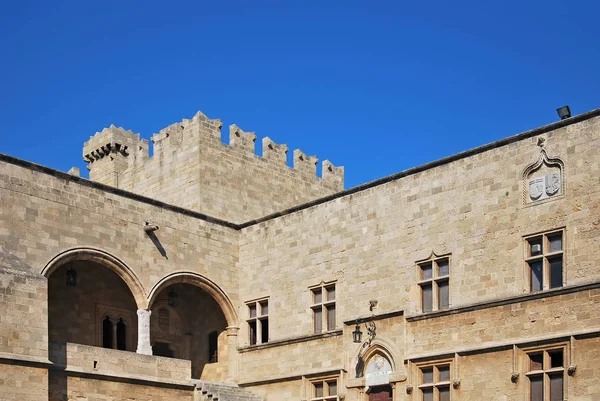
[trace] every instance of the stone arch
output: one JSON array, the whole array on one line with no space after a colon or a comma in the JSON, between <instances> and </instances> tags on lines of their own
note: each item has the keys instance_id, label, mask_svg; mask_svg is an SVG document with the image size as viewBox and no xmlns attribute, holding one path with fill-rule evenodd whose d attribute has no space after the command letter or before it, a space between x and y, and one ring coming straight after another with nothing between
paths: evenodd
<instances>
[{"instance_id":1,"label":"stone arch","mask_svg":"<svg viewBox=\"0 0 600 401\"><path fill-rule=\"evenodd\" d=\"M171 285L180 283L193 285L200 288L212 297L217 303L221 309L229 327L236 327L239 325L237 314L233 305L226 293L220 287L210 280L203 276L197 273L189 271L179 271L165 276L156 283L152 288L149 294L147 304L149 309L152 306L158 294L165 288Z\"/></svg>"},{"instance_id":2,"label":"stone arch","mask_svg":"<svg viewBox=\"0 0 600 401\"><path fill-rule=\"evenodd\" d=\"M382 342L374 342L364 353L362 357L367 364L373 357L379 354L386 358L389 362L393 371L395 372L397 371L394 357L393 356L386 346L384 346Z\"/></svg>"},{"instance_id":3,"label":"stone arch","mask_svg":"<svg viewBox=\"0 0 600 401\"><path fill-rule=\"evenodd\" d=\"M124 281L131 292L136 303L138 309L147 309L147 299L146 292L138 277L128 265L116 257L105 251L100 249L89 247L78 247L66 250L54 256L45 266L40 273L47 278L57 269L67 263L78 261L88 261L97 263L108 268L114 272Z\"/></svg>"},{"instance_id":4,"label":"stone arch","mask_svg":"<svg viewBox=\"0 0 600 401\"><path fill-rule=\"evenodd\" d=\"M366 369L367 364L372 357L379 354L385 357L389 362L393 372L398 372L395 355L399 355L398 351L391 342L384 340L386 339L376 338L371 343L365 350L362 346L353 354L351 361L351 365L355 371L351 373L355 374L355 378L364 377L364 369Z\"/></svg>"}]
</instances>

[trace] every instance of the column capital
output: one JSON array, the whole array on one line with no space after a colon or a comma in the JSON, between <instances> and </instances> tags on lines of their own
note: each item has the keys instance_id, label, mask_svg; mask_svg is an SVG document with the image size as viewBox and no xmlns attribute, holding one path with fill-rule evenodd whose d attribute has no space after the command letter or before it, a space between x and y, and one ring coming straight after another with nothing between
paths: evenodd
<instances>
[{"instance_id":1,"label":"column capital","mask_svg":"<svg viewBox=\"0 0 600 401\"><path fill-rule=\"evenodd\" d=\"M151 310L142 309L138 309L137 312L138 317L141 318L149 318L152 312Z\"/></svg>"},{"instance_id":2,"label":"column capital","mask_svg":"<svg viewBox=\"0 0 600 401\"><path fill-rule=\"evenodd\" d=\"M227 327L226 328L227 332L227 336L236 336L239 334L239 330L240 330L239 326L229 326Z\"/></svg>"}]
</instances>

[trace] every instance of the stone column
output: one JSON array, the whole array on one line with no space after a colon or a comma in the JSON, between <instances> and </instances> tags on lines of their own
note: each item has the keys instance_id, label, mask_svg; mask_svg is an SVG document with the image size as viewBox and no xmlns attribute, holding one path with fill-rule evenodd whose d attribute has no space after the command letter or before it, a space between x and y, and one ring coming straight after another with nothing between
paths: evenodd
<instances>
[{"instance_id":1,"label":"stone column","mask_svg":"<svg viewBox=\"0 0 600 401\"><path fill-rule=\"evenodd\" d=\"M227 332L228 356L228 375L227 382L237 383L238 379L238 355L237 348L239 327L235 326L229 326L226 328Z\"/></svg>"},{"instance_id":2,"label":"stone column","mask_svg":"<svg viewBox=\"0 0 600 401\"><path fill-rule=\"evenodd\" d=\"M138 322L138 338L137 353L148 355L152 355L152 347L150 341L150 322L151 310L141 309L137 310Z\"/></svg>"}]
</instances>

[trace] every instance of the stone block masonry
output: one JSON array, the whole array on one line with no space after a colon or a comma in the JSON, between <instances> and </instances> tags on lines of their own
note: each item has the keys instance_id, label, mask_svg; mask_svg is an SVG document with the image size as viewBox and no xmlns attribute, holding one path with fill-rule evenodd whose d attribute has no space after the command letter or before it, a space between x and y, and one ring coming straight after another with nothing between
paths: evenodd
<instances>
[{"instance_id":1,"label":"stone block masonry","mask_svg":"<svg viewBox=\"0 0 600 401\"><path fill-rule=\"evenodd\" d=\"M228 146L221 142L221 120L210 119L199 111L191 120L187 119L169 126L153 136L154 154L149 158L149 142L130 131L112 126L97 133L84 144L84 160L89 163L90 179L99 182L236 223L241 223L287 209L343 190L343 167L336 167L326 159L322 165L322 178L316 177L316 166L319 160L314 156L308 156L298 149L293 152L293 169L286 165L287 145L278 145L269 138L264 138L262 142L262 158L254 153L256 135L252 132L246 132L234 124L229 127L230 137Z\"/></svg>"}]
</instances>

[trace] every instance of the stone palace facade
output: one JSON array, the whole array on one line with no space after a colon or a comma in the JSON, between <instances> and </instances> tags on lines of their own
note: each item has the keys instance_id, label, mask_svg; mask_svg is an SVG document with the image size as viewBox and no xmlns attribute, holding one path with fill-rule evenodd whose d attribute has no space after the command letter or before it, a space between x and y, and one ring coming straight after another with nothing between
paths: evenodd
<instances>
[{"instance_id":1,"label":"stone palace facade","mask_svg":"<svg viewBox=\"0 0 600 401\"><path fill-rule=\"evenodd\" d=\"M286 165L288 147L263 138L261 157L254 154L256 135L231 125L229 145L221 143L221 122L199 113L153 135L153 155L149 157L149 143L132 132L112 126L93 135L83 146L91 180L80 178L77 169L64 173L0 153L0 401L72 400L355 401L600 401L600 110L594 110L344 191L344 169L324 160L321 177L316 176L317 158L294 150L292 168Z\"/></svg>"}]
</instances>

